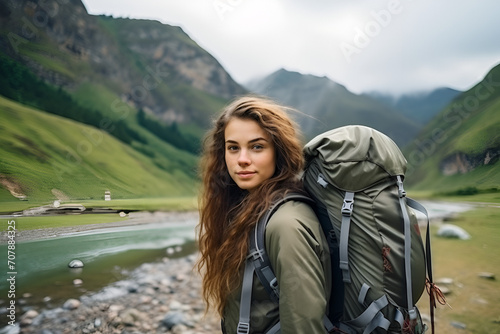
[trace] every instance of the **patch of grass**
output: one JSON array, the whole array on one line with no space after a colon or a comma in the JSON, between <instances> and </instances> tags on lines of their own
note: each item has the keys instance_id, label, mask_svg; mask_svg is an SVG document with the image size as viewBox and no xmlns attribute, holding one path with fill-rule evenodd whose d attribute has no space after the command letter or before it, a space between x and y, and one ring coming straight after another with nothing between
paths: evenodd
<instances>
[{"instance_id":1,"label":"patch of grass","mask_svg":"<svg viewBox=\"0 0 500 334\"><path fill-rule=\"evenodd\" d=\"M84 82L78 86L76 90L72 93L72 97L80 104L86 108L98 110L104 115L114 121L125 118L134 110L133 108L124 103L120 104L119 112L113 110L112 106L114 106L119 97L119 95L108 88L105 84L99 83L92 83Z\"/></svg>"},{"instance_id":2,"label":"patch of grass","mask_svg":"<svg viewBox=\"0 0 500 334\"><path fill-rule=\"evenodd\" d=\"M50 228L54 228L83 225L115 222L127 220L129 218L123 218L116 214L79 214L75 215L42 216L24 217L17 217L10 220L15 220L16 229L20 231L27 230ZM4 231L7 230L7 226L5 223L0 230Z\"/></svg>"},{"instance_id":3,"label":"patch of grass","mask_svg":"<svg viewBox=\"0 0 500 334\"><path fill-rule=\"evenodd\" d=\"M40 64L45 68L58 73L63 76L74 80L79 74L88 71L89 67L86 63L73 59L62 52L46 39L42 42L38 43L24 43L20 45L20 53L27 57L28 57Z\"/></svg>"},{"instance_id":4,"label":"patch of grass","mask_svg":"<svg viewBox=\"0 0 500 334\"><path fill-rule=\"evenodd\" d=\"M487 189L478 189L477 187L473 187L469 186L470 187L466 187L451 191L444 192L440 193L438 193L438 195L449 196L471 196L479 194L500 193L499 189L495 187Z\"/></svg>"},{"instance_id":5,"label":"patch of grass","mask_svg":"<svg viewBox=\"0 0 500 334\"><path fill-rule=\"evenodd\" d=\"M0 200L0 213L5 214L22 211L23 210L48 204L47 202L41 201L23 201L15 199L12 195L8 194L10 197L9 199L4 199ZM4 189L0 188L2 190L6 192Z\"/></svg>"},{"instance_id":6,"label":"patch of grass","mask_svg":"<svg viewBox=\"0 0 500 334\"><path fill-rule=\"evenodd\" d=\"M197 198L194 196L189 196L185 197L152 198L128 199L118 199L109 201L97 200L93 200L78 202L86 207L99 208L109 208L117 210L127 210L150 211L193 211L197 210Z\"/></svg>"},{"instance_id":7,"label":"patch of grass","mask_svg":"<svg viewBox=\"0 0 500 334\"><path fill-rule=\"evenodd\" d=\"M500 208L493 206L483 206L463 213L451 223L465 229L471 236L471 240L445 239L436 237L437 227L432 227L432 249L434 280L445 277L453 279L453 284L447 287L452 291L447 297L447 301L451 308L439 304L436 310L436 332L441 334L456 333L500 333L500 318L497 307L500 303L500 284L499 280L500 270ZM425 291L418 305L422 313L429 314L428 297ZM480 272L490 272L496 275L495 281L478 277ZM459 330L451 325L452 322L458 322L466 325L466 330Z\"/></svg>"}]
</instances>

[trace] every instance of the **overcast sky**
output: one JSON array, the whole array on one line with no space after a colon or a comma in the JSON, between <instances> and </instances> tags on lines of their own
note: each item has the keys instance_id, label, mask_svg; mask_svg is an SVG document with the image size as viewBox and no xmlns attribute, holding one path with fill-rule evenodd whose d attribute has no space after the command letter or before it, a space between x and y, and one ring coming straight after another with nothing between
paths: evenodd
<instances>
[{"instance_id":1,"label":"overcast sky","mask_svg":"<svg viewBox=\"0 0 500 334\"><path fill-rule=\"evenodd\" d=\"M466 90L482 79L491 68L500 62L500 1L496 0L312 0L82 0L90 14L103 14L121 17L154 19L166 24L179 26L196 42L215 57L236 81L243 84L249 80L267 75L281 68L306 74L325 76L345 86L353 92L382 91L396 94L445 87Z\"/></svg>"}]
</instances>

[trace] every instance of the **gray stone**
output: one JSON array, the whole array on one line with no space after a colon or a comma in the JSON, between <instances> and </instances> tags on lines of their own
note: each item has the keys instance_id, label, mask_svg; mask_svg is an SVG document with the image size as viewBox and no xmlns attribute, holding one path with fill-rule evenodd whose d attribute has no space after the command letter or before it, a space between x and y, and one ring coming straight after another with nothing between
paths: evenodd
<instances>
[{"instance_id":1,"label":"gray stone","mask_svg":"<svg viewBox=\"0 0 500 334\"><path fill-rule=\"evenodd\" d=\"M32 319L38 316L40 314L35 310L28 310L23 316L23 317Z\"/></svg>"},{"instance_id":2,"label":"gray stone","mask_svg":"<svg viewBox=\"0 0 500 334\"><path fill-rule=\"evenodd\" d=\"M83 262L81 260L75 259L76 260L72 260L68 265L68 267L73 268L83 268L84 266Z\"/></svg>"},{"instance_id":3,"label":"gray stone","mask_svg":"<svg viewBox=\"0 0 500 334\"><path fill-rule=\"evenodd\" d=\"M441 290L442 294L446 296L446 295L450 295L452 292L450 288L446 287L440 287L440 292Z\"/></svg>"},{"instance_id":4,"label":"gray stone","mask_svg":"<svg viewBox=\"0 0 500 334\"><path fill-rule=\"evenodd\" d=\"M491 280L495 280L495 274L488 272L481 272L480 274L479 272L479 277L482 278Z\"/></svg>"},{"instance_id":5,"label":"gray stone","mask_svg":"<svg viewBox=\"0 0 500 334\"><path fill-rule=\"evenodd\" d=\"M171 331L174 334L186 334L188 333L188 329L186 325L180 324L181 325L177 325L172 328Z\"/></svg>"},{"instance_id":6,"label":"gray stone","mask_svg":"<svg viewBox=\"0 0 500 334\"><path fill-rule=\"evenodd\" d=\"M454 280L452 278L442 277L444 278L440 278L434 282L438 285L450 285L454 283Z\"/></svg>"},{"instance_id":7,"label":"gray stone","mask_svg":"<svg viewBox=\"0 0 500 334\"><path fill-rule=\"evenodd\" d=\"M458 226L450 224L443 224L439 229L437 234L439 237L450 238L454 238L462 240L467 240L471 238L468 232L467 232L462 228Z\"/></svg>"},{"instance_id":8,"label":"gray stone","mask_svg":"<svg viewBox=\"0 0 500 334\"><path fill-rule=\"evenodd\" d=\"M76 309L80 306L81 302L79 300L75 299L69 299L63 304L63 308L68 310L72 310Z\"/></svg>"},{"instance_id":9,"label":"gray stone","mask_svg":"<svg viewBox=\"0 0 500 334\"><path fill-rule=\"evenodd\" d=\"M127 326L133 326L137 320L138 321L139 321L145 318L145 317L143 313L137 310L132 308L129 308L124 310L119 313L119 317L121 318L123 324Z\"/></svg>"},{"instance_id":10,"label":"gray stone","mask_svg":"<svg viewBox=\"0 0 500 334\"><path fill-rule=\"evenodd\" d=\"M449 324L453 327L459 329L466 329L466 324L455 321L453 321Z\"/></svg>"},{"instance_id":11,"label":"gray stone","mask_svg":"<svg viewBox=\"0 0 500 334\"><path fill-rule=\"evenodd\" d=\"M160 322L169 330L170 330L175 326L180 325L185 323L186 319L183 313L179 312L171 312L167 313L163 320Z\"/></svg>"}]
</instances>

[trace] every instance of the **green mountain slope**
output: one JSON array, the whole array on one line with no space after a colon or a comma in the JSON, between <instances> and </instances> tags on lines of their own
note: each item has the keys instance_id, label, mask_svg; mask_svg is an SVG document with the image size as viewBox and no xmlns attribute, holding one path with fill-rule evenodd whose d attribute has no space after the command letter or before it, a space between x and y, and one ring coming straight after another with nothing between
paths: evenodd
<instances>
[{"instance_id":1,"label":"green mountain slope","mask_svg":"<svg viewBox=\"0 0 500 334\"><path fill-rule=\"evenodd\" d=\"M325 77L319 77L311 75L306 75L282 69L259 81L249 84L248 88L255 92L272 98L286 105L296 108L307 116L297 115L298 122L306 136L310 138L329 129L346 125L357 124L369 126L385 133L400 145L405 145L416 136L420 127L417 122L413 121L394 110L386 104L368 96L354 94L341 85L336 83Z\"/></svg>"},{"instance_id":2,"label":"green mountain slope","mask_svg":"<svg viewBox=\"0 0 500 334\"><path fill-rule=\"evenodd\" d=\"M496 65L483 80L473 87L460 95L428 124L414 142L405 149L405 154L409 163L408 181L415 189L430 190L441 192L452 191L466 188L487 189L500 187L500 166L498 162L500 157L500 65Z\"/></svg>"},{"instance_id":3,"label":"green mountain slope","mask_svg":"<svg viewBox=\"0 0 500 334\"><path fill-rule=\"evenodd\" d=\"M72 199L93 198L102 198L105 190L110 190L114 198L194 195L195 191L194 168L197 157L170 147L169 157L175 157L169 166L158 166L154 159L139 152L101 130L64 118L39 111L19 104L0 96L0 178L4 189L10 189L20 195L25 195L31 200L55 198L52 191L56 189ZM6 191L2 190L1 198L6 199Z\"/></svg>"}]
</instances>

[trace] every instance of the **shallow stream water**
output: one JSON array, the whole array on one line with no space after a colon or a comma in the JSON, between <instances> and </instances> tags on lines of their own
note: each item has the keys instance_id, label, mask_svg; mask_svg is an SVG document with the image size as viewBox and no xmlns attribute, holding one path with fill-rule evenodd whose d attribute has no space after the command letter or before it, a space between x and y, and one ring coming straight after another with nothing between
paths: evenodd
<instances>
[{"instance_id":1,"label":"shallow stream water","mask_svg":"<svg viewBox=\"0 0 500 334\"><path fill-rule=\"evenodd\" d=\"M76 298L87 293L95 292L108 285L127 276L128 272L143 263L153 262L165 257L182 257L191 254L196 250L195 240L195 227L197 219L186 221L160 221L130 226L104 228L68 234L53 238L16 243L15 256L16 269L15 280L15 298L19 315L31 308L57 307L69 298ZM8 272L6 263L1 263L2 277L0 284L0 313L5 312L6 306L10 299L8 295L11 287L3 275ZM74 259L80 259L84 264L84 268L72 269L67 266ZM0 247L0 254L6 254L1 257L6 259L7 245L3 243ZM8 319L3 315L0 319L0 326L5 325ZM84 284L75 284L76 280L81 280Z\"/></svg>"}]
</instances>

